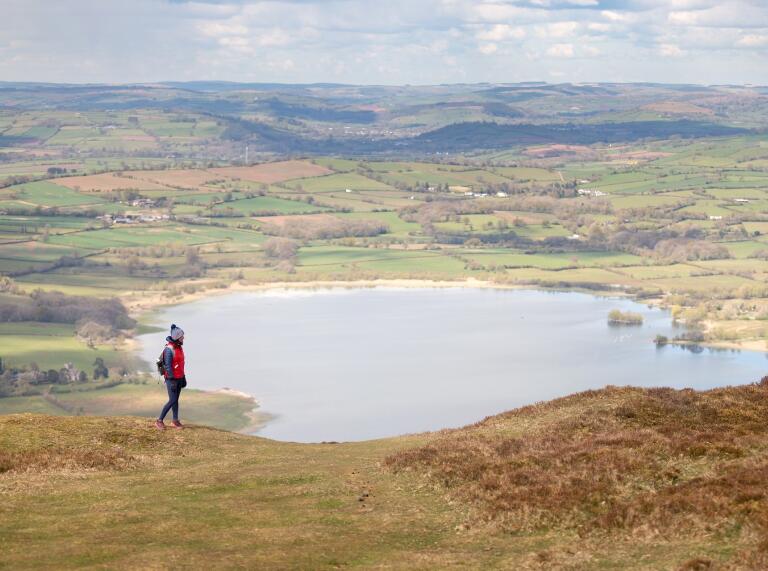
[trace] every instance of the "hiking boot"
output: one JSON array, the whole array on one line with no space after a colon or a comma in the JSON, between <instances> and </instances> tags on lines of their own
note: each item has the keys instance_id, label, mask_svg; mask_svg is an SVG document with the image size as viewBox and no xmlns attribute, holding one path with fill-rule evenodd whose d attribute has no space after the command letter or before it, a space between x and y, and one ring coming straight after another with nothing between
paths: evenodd
<instances>
[{"instance_id":1,"label":"hiking boot","mask_svg":"<svg viewBox=\"0 0 768 571\"><path fill-rule=\"evenodd\" d=\"M184 428L184 425L178 420L173 420L172 422L172 426L179 429Z\"/></svg>"},{"instance_id":2,"label":"hiking boot","mask_svg":"<svg viewBox=\"0 0 768 571\"><path fill-rule=\"evenodd\" d=\"M158 430L165 430L166 427L165 426L164 422L161 420L156 420L155 425Z\"/></svg>"}]
</instances>

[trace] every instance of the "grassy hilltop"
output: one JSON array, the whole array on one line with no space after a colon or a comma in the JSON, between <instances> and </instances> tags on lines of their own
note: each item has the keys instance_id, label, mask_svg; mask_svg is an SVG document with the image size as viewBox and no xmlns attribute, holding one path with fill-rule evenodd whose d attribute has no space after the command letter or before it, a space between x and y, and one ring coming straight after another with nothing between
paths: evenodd
<instances>
[{"instance_id":1,"label":"grassy hilltop","mask_svg":"<svg viewBox=\"0 0 768 571\"><path fill-rule=\"evenodd\" d=\"M289 444L199 427L160 433L136 418L71 418L26 414L0 417L0 567L12 569L49 567L164 568L182 565L191 568L329 569L344 568L430 569L442 568L602 569L756 569L768 566L768 497L765 492L768 440L768 386L760 384L702 392L610 387L512 411L462 429L359 443Z\"/></svg>"},{"instance_id":2,"label":"grassy hilltop","mask_svg":"<svg viewBox=\"0 0 768 571\"><path fill-rule=\"evenodd\" d=\"M150 416L162 400L162 387L139 373L134 337L148 330L146 311L215 292L280 284L378 283L382 280L414 280L620 293L666 307L685 328L676 341L765 350L768 337L768 91L754 87L528 84L403 87L232 85L194 83L147 86L101 86L0 85L0 569L220 567L271 569L395 568L606 569L768 569L767 429L768 386L758 385L705 392L612 388L578 395L496 416L464 429L351 444L290 445L199 426L159 434L144 420L121 415ZM188 392L184 398L189 421L234 431L255 422L254 401L231 393Z\"/></svg>"}]
</instances>

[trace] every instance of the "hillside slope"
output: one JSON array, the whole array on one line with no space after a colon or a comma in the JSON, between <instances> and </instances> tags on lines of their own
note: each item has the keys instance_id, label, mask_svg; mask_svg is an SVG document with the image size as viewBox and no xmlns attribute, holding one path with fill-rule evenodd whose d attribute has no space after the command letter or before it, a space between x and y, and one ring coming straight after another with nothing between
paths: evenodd
<instances>
[{"instance_id":1,"label":"hillside slope","mask_svg":"<svg viewBox=\"0 0 768 571\"><path fill-rule=\"evenodd\" d=\"M185 567L287 569L384 568L390 569L493 568L755 569L768 567L768 497L765 484L768 471L768 387L760 384L703 392L609 387L506 413L463 429L359 443L305 445L276 442L197 426L158 434L143 418L55 417L28 414L0 416L0 568L156 568Z\"/></svg>"}]
</instances>

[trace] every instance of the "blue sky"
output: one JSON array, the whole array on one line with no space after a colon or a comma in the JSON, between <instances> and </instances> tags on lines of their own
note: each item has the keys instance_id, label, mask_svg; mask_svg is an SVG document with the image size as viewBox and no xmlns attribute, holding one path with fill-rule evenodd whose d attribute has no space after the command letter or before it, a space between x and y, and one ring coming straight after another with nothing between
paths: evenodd
<instances>
[{"instance_id":1,"label":"blue sky","mask_svg":"<svg viewBox=\"0 0 768 571\"><path fill-rule=\"evenodd\" d=\"M377 84L546 81L553 82L664 82L768 84L768 0L274 0L270 1L94 0L0 0L0 81L145 82L168 80L217 80L303 83L326 82Z\"/></svg>"}]
</instances>

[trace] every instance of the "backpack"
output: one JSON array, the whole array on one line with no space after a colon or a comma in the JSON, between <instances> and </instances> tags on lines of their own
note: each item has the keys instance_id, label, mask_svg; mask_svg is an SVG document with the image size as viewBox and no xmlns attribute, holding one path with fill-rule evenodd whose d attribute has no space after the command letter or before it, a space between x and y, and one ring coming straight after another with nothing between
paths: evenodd
<instances>
[{"instance_id":1,"label":"backpack","mask_svg":"<svg viewBox=\"0 0 768 571\"><path fill-rule=\"evenodd\" d=\"M166 371L164 363L164 352L166 347L164 347L156 363L156 368L159 375L165 378L166 376Z\"/></svg>"}]
</instances>

